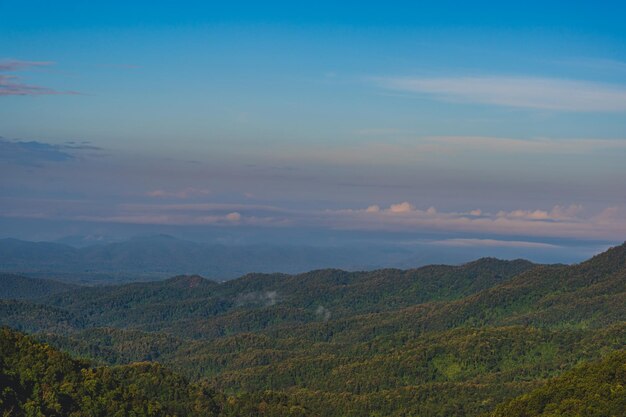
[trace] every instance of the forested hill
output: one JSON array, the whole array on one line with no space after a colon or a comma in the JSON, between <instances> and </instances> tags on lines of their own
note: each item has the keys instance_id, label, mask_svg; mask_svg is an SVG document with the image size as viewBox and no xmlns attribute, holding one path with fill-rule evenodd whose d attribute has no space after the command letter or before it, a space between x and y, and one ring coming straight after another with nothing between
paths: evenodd
<instances>
[{"instance_id":1,"label":"forested hill","mask_svg":"<svg viewBox=\"0 0 626 417\"><path fill-rule=\"evenodd\" d=\"M193 383L156 363L143 362L111 367L94 367L86 361L76 360L64 353L7 328L0 328L0 379L2 386L0 393L0 411L4 416L22 417L38 415L44 416L101 417L117 416L154 417L245 417L300 417L318 415L307 408L306 402L296 396L267 391L233 396L217 392L204 382ZM592 417L621 416L626 408L626 351L622 350L611 354L601 361L582 365L572 371L549 381L543 386L517 398L504 402L486 417L507 417L577 415Z\"/></svg>"},{"instance_id":2,"label":"forested hill","mask_svg":"<svg viewBox=\"0 0 626 417\"><path fill-rule=\"evenodd\" d=\"M123 366L105 367L92 367L88 362L75 359L47 345L35 342L30 338L6 328L0 328L0 415L15 417L45 416L54 417L197 417L291 416L297 417L306 415L301 408L287 406L276 401L269 404L262 399L254 401L246 397L229 397L216 393L204 383L193 383L156 363L141 362Z\"/></svg>"},{"instance_id":3,"label":"forested hill","mask_svg":"<svg viewBox=\"0 0 626 417\"><path fill-rule=\"evenodd\" d=\"M80 286L48 279L39 279L26 277L15 274L4 274L0 273L0 299L35 299L54 294L67 291L78 288Z\"/></svg>"},{"instance_id":4,"label":"forested hill","mask_svg":"<svg viewBox=\"0 0 626 417\"><path fill-rule=\"evenodd\" d=\"M626 414L626 350L621 350L609 355L601 361L583 364L559 377L549 381L543 386L497 407L489 417L524 417L528 416L543 417L557 416L618 417Z\"/></svg>"},{"instance_id":5,"label":"forested hill","mask_svg":"<svg viewBox=\"0 0 626 417\"><path fill-rule=\"evenodd\" d=\"M362 313L395 309L434 300L453 300L492 287L536 266L528 261L501 261L490 257L459 266L436 265L410 270L379 270L368 272L349 272L331 269L314 271L297 275L273 274L251 274L219 284L198 276L179 276L164 281L100 287L84 287L68 292L54 294L40 299L38 303L65 310L89 326L110 325L149 329L161 329L183 320L198 320L204 322L210 317L242 324L242 330L249 330L257 325L252 318L246 319L242 314L265 316L264 322L271 325L276 320L295 323L318 321L329 314L336 318ZM25 324L24 330L32 330Z\"/></svg>"},{"instance_id":6,"label":"forested hill","mask_svg":"<svg viewBox=\"0 0 626 417\"><path fill-rule=\"evenodd\" d=\"M0 322L39 334L35 336L61 349L103 364L119 365L140 361L157 361L192 380L205 381L216 392L245 397L253 404L279 404L310 416L426 415L431 416L475 416L496 411L498 404L540 388L582 362L599 360L626 346L626 245L619 246L578 265L537 266L524 261L500 261L488 258L459 266L430 266L408 271L388 270L355 273L338 270L320 270L298 275L252 274L221 284L195 276L181 276L159 282L95 288L80 288L32 300L13 300L0 302Z\"/></svg>"}]
</instances>

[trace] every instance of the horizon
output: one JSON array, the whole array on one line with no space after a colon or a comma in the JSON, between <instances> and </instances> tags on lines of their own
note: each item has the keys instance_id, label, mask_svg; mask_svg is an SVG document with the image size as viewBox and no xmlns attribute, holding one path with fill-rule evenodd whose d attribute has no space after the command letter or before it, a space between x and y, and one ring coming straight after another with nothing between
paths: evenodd
<instances>
[{"instance_id":1,"label":"horizon","mask_svg":"<svg viewBox=\"0 0 626 417\"><path fill-rule=\"evenodd\" d=\"M183 240L238 245L318 246L352 248L370 246L392 251L401 247L438 256L449 251L460 259L491 256L568 263L577 262L626 240L626 31L621 18L626 6L599 7L567 2L528 2L521 6L486 7L488 3L431 5L321 2L294 5L286 2L218 4L190 1L177 8L166 2L109 2L95 5L77 1L0 3L0 237L34 241L58 241L72 237L102 236L108 242L140 235L168 234Z\"/></svg>"}]
</instances>

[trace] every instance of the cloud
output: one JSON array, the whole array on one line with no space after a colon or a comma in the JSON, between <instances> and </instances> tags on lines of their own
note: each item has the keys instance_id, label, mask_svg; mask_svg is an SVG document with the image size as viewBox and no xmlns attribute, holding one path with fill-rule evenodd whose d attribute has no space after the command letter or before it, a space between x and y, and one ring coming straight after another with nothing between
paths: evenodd
<instances>
[{"instance_id":1,"label":"cloud","mask_svg":"<svg viewBox=\"0 0 626 417\"><path fill-rule=\"evenodd\" d=\"M174 191L167 191L160 189L153 190L145 193L147 196L157 198L166 198L187 199L193 197L197 197L210 195L211 191L205 188L188 187L183 189Z\"/></svg>"},{"instance_id":2,"label":"cloud","mask_svg":"<svg viewBox=\"0 0 626 417\"><path fill-rule=\"evenodd\" d=\"M547 138L519 139L503 137L459 136L434 136L415 139L416 143L410 145L417 151L435 153L451 153L451 148L457 152L478 151L490 151L494 153L502 153L519 155L520 153L529 154L588 154L589 152L606 151L626 150L626 139L606 139L574 138L555 139Z\"/></svg>"},{"instance_id":3,"label":"cloud","mask_svg":"<svg viewBox=\"0 0 626 417\"><path fill-rule=\"evenodd\" d=\"M329 321L332 315L331 311L325 307L321 305L319 306L318 306L315 312L317 316L321 317L324 321Z\"/></svg>"},{"instance_id":4,"label":"cloud","mask_svg":"<svg viewBox=\"0 0 626 417\"><path fill-rule=\"evenodd\" d=\"M623 240L626 235L626 206L613 206L591 211L578 204L558 205L548 208L501 210L487 210L475 208L458 211L439 210L434 207L422 209L407 201L383 207L375 205L349 209L288 209L279 207L248 204L203 203L198 204L104 204L100 202L71 199L5 198L0 206L0 216L7 218L34 218L102 223L137 224L148 225L289 228L300 228L328 230L418 233L457 233L478 235L482 238L496 236L516 236L505 240L520 242L522 236L535 239L542 238L562 238L616 240ZM497 245L494 241L452 241L447 244Z\"/></svg>"},{"instance_id":5,"label":"cloud","mask_svg":"<svg viewBox=\"0 0 626 417\"><path fill-rule=\"evenodd\" d=\"M104 204L100 202L85 202L76 200L35 199L21 200L6 201L0 209L0 216L15 218L40 218L87 222L150 225L189 226L244 226L283 227L293 223L293 219L286 216L269 215L265 214L262 206L235 204L187 204L183 205L163 204Z\"/></svg>"},{"instance_id":6,"label":"cloud","mask_svg":"<svg viewBox=\"0 0 626 417\"><path fill-rule=\"evenodd\" d=\"M139 224L152 225L201 226L205 225L224 226L229 226L243 222L247 225L265 225L270 223L271 219L256 218L256 217L245 218L238 213L229 213L224 215L218 214L196 215L181 214L177 215L171 214L145 213L122 213L115 215L105 215L99 216L89 215L66 218L68 220L88 221L106 223ZM50 218L41 214L37 217Z\"/></svg>"},{"instance_id":7,"label":"cloud","mask_svg":"<svg viewBox=\"0 0 626 417\"><path fill-rule=\"evenodd\" d=\"M91 142L87 141L75 142L77 141L65 141L62 146L61 144L60 146L65 149L72 150L88 150L99 151L103 150L103 148L96 146L92 145Z\"/></svg>"},{"instance_id":8,"label":"cloud","mask_svg":"<svg viewBox=\"0 0 626 417\"><path fill-rule=\"evenodd\" d=\"M552 156L599 156L615 152L626 152L626 138L601 139L597 138L551 138L541 137L524 139L505 137L473 136L421 136L409 133L391 138L383 133L371 137L366 140L355 143L326 146L312 144L306 145L288 145L280 148L266 149L255 149L253 153L246 156L267 160L269 164L276 160L289 160L303 167L308 164L321 165L331 165L344 167L348 165L375 167L379 166L418 165L422 166L435 164L439 159L462 158L465 164L478 160L484 169L484 156L492 156L496 159L498 155L515 156L517 160L520 155L547 157ZM243 150L244 154L249 151Z\"/></svg>"},{"instance_id":9,"label":"cloud","mask_svg":"<svg viewBox=\"0 0 626 417\"><path fill-rule=\"evenodd\" d=\"M27 61L8 59L0 61L0 71L5 72L10 72L22 70L33 67L43 67L52 65L55 63L48 61Z\"/></svg>"},{"instance_id":10,"label":"cloud","mask_svg":"<svg viewBox=\"0 0 626 417\"><path fill-rule=\"evenodd\" d=\"M554 60L553 63L568 66L572 66L582 68L606 71L614 71L621 72L626 71L626 62L611 59L601 58L594 58L586 57L584 58L575 58Z\"/></svg>"},{"instance_id":11,"label":"cloud","mask_svg":"<svg viewBox=\"0 0 626 417\"><path fill-rule=\"evenodd\" d=\"M476 103L503 106L549 110L585 112L626 112L626 89L623 85L597 83L585 81L529 77L499 77L443 77L439 78L399 77L375 78L375 83L387 89L425 95L444 101L467 103Z\"/></svg>"},{"instance_id":12,"label":"cloud","mask_svg":"<svg viewBox=\"0 0 626 417\"><path fill-rule=\"evenodd\" d=\"M49 95L63 95L68 94L72 95L80 93L72 91L59 91L49 88L25 83L21 81L21 77L14 75L0 74L0 96L26 96ZM8 60L0 61L0 72L14 72L23 70L34 67L41 67L53 65L54 62L32 61Z\"/></svg>"},{"instance_id":13,"label":"cloud","mask_svg":"<svg viewBox=\"0 0 626 417\"><path fill-rule=\"evenodd\" d=\"M40 166L44 163L53 162L62 162L75 160L77 152L84 151L99 151L103 149L89 144L89 142L67 142L63 144L52 144L36 141L26 141L10 140L0 137L0 161L7 164L30 166Z\"/></svg>"},{"instance_id":14,"label":"cloud","mask_svg":"<svg viewBox=\"0 0 626 417\"><path fill-rule=\"evenodd\" d=\"M401 202L403 203L393 204L389 207L388 211L392 213L408 213L414 211L415 211L415 207L411 204L407 202Z\"/></svg>"},{"instance_id":15,"label":"cloud","mask_svg":"<svg viewBox=\"0 0 626 417\"><path fill-rule=\"evenodd\" d=\"M67 152L62 146L49 144L35 141L12 141L0 138L0 160L6 163L10 163L20 165L36 166L44 162L56 162L72 160L74 156Z\"/></svg>"},{"instance_id":16,"label":"cloud","mask_svg":"<svg viewBox=\"0 0 626 417\"><path fill-rule=\"evenodd\" d=\"M373 211L372 206L362 209L348 209L332 211L326 211L320 221L329 227L347 230L367 230L415 232L426 231L460 232L501 235L510 235L542 237L613 239L623 240L626 235L626 210L616 207L610 207L597 214L584 217L583 206L576 204L568 206L557 205L549 209L519 209L507 211L502 210L492 213L477 209L473 209L466 212L440 211L432 207L425 210L419 209L409 202L403 202Z\"/></svg>"},{"instance_id":17,"label":"cloud","mask_svg":"<svg viewBox=\"0 0 626 417\"><path fill-rule=\"evenodd\" d=\"M241 220L241 214L237 212L232 212L226 215L226 219L231 221L233 222L237 222Z\"/></svg>"},{"instance_id":18,"label":"cloud","mask_svg":"<svg viewBox=\"0 0 626 417\"><path fill-rule=\"evenodd\" d=\"M516 210L508 212L500 211L496 214L497 217L504 218L535 220L551 220L574 219L583 209L581 205L571 205L566 207L558 205L553 207L550 211L542 210Z\"/></svg>"},{"instance_id":19,"label":"cloud","mask_svg":"<svg viewBox=\"0 0 626 417\"><path fill-rule=\"evenodd\" d=\"M245 305L250 305L248 304L257 305L262 305L266 307L272 306L276 304L279 300L279 295L277 291L260 291L258 292L253 292L238 294L235 299L235 305L239 307Z\"/></svg>"}]
</instances>

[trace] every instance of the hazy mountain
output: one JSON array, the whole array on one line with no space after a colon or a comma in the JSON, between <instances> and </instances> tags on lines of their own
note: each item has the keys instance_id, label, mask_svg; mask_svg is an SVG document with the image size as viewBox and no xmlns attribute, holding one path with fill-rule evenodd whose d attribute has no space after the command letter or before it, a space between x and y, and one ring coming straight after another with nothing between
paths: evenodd
<instances>
[{"instance_id":1,"label":"hazy mountain","mask_svg":"<svg viewBox=\"0 0 626 417\"><path fill-rule=\"evenodd\" d=\"M234 278L252 272L275 272L296 273L323 267L341 268L350 270L374 269L383 265L394 265L406 260L410 252L399 248L391 251L378 248L358 247L273 246L267 245L234 246L186 241L163 235L132 238L126 241L75 247L60 243L42 242L30 242L13 239L0 239L0 271L17 272L42 277L51 276L68 281L107 282L156 279L178 274L199 274L218 280Z\"/></svg>"}]
</instances>

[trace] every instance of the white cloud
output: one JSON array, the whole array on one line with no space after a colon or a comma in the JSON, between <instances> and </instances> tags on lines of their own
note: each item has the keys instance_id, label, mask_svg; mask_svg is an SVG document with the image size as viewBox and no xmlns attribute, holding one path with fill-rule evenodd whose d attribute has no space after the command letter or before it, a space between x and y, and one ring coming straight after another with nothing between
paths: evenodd
<instances>
[{"instance_id":1,"label":"white cloud","mask_svg":"<svg viewBox=\"0 0 626 417\"><path fill-rule=\"evenodd\" d=\"M428 95L440 100L458 102L464 102L516 107L566 111L595 112L626 112L626 90L625 86L596 83L585 81L529 77L494 77L447 77L435 78L401 77L375 78L375 82L384 88L401 91Z\"/></svg>"},{"instance_id":2,"label":"white cloud","mask_svg":"<svg viewBox=\"0 0 626 417\"><path fill-rule=\"evenodd\" d=\"M331 318L332 314L330 310L325 307L320 305L316 310L315 312L317 316L320 316L324 321L328 321Z\"/></svg>"}]
</instances>

